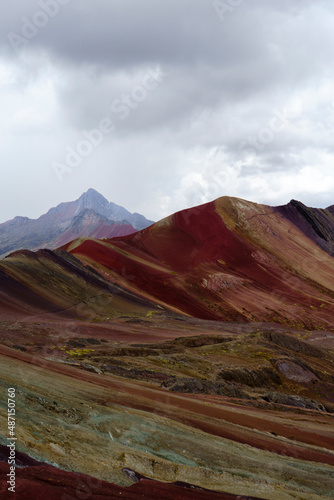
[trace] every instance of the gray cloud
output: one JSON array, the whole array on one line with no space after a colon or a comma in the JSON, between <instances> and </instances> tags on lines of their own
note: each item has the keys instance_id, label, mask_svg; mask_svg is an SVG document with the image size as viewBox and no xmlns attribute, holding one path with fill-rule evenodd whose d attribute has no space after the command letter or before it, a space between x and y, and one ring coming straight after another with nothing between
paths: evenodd
<instances>
[{"instance_id":1,"label":"gray cloud","mask_svg":"<svg viewBox=\"0 0 334 500\"><path fill-rule=\"evenodd\" d=\"M0 126L4 143L0 146L1 163L8 189L1 207L0 222L18 214L37 216L54 204L74 198L90 187L98 189L109 199L156 219L176 210L226 194L273 204L285 203L292 197L314 205L325 206L333 203L334 178L332 173L333 155L334 93L332 58L334 42L333 25L334 7L330 1L292 0L221 2L232 6L220 17L213 0L181 0L168 2L160 0L86 0L17 0L6 5L0 21L0 95L2 114ZM64 174L60 184L52 167L55 162L65 165L68 148L75 151L86 138L83 132L99 129L102 120L109 120L113 127L77 166ZM147 78L150 71L161 72L160 82Z\"/></svg>"}]
</instances>

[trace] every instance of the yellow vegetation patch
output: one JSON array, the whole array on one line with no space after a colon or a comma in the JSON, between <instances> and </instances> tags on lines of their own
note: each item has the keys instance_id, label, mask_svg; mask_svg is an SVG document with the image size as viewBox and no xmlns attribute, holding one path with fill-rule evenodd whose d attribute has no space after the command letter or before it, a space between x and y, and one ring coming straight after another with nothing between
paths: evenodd
<instances>
[{"instance_id":1,"label":"yellow vegetation patch","mask_svg":"<svg viewBox=\"0 0 334 500\"><path fill-rule=\"evenodd\" d=\"M91 352L94 352L94 349L75 349L67 351L66 352L66 353L72 356L79 356L83 355L88 354Z\"/></svg>"}]
</instances>

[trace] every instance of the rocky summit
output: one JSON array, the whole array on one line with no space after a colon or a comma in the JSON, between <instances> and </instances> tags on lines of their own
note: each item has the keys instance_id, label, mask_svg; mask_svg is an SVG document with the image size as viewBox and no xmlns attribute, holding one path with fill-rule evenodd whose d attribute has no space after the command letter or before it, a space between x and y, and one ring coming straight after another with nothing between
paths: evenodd
<instances>
[{"instance_id":1,"label":"rocky summit","mask_svg":"<svg viewBox=\"0 0 334 500\"><path fill-rule=\"evenodd\" d=\"M124 208L109 201L93 189L89 189L86 193L82 194L76 201L64 203L52 208L48 212L37 219L29 219L25 217L16 217L10 221L0 224L0 258L4 257L10 253L22 249L37 250L41 248L55 249L79 237L102 238L108 238L125 235L146 227L153 223L138 213L131 213Z\"/></svg>"}]
</instances>

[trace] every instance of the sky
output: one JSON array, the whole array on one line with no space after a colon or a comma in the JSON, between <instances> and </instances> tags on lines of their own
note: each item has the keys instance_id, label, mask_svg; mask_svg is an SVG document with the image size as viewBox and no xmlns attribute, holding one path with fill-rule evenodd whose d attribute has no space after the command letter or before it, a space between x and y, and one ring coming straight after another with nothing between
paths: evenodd
<instances>
[{"instance_id":1,"label":"sky","mask_svg":"<svg viewBox=\"0 0 334 500\"><path fill-rule=\"evenodd\" d=\"M325 207L334 204L334 28L334 3L329 0L121 0L13 0L3 5L0 20L0 160L2 186L0 202L0 223L19 215L36 218L61 202L74 200L93 187L109 200L156 221L176 211L224 196L234 196L269 205L282 205L295 198L310 206Z\"/></svg>"}]
</instances>

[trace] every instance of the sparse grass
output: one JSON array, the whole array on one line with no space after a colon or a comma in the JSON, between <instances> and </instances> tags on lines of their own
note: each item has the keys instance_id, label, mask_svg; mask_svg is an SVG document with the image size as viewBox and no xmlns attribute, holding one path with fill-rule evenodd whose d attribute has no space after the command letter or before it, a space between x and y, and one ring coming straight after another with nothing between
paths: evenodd
<instances>
[{"instance_id":1,"label":"sparse grass","mask_svg":"<svg viewBox=\"0 0 334 500\"><path fill-rule=\"evenodd\" d=\"M92 352L94 352L94 349L73 349L65 352L71 356L81 356L86 355Z\"/></svg>"},{"instance_id":2,"label":"sparse grass","mask_svg":"<svg viewBox=\"0 0 334 500\"><path fill-rule=\"evenodd\" d=\"M153 315L160 314L156 311L149 311L146 315L147 318L151 318L155 316Z\"/></svg>"}]
</instances>

